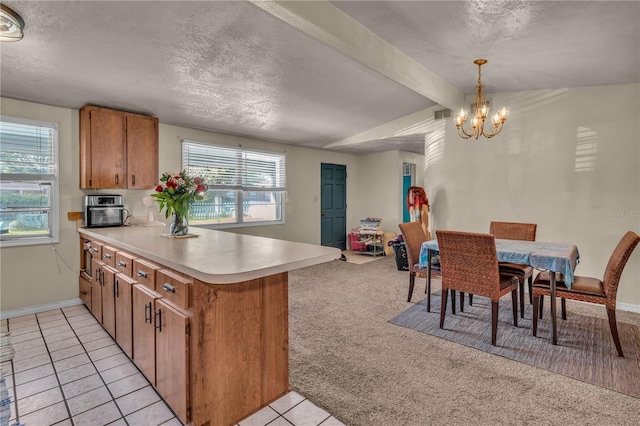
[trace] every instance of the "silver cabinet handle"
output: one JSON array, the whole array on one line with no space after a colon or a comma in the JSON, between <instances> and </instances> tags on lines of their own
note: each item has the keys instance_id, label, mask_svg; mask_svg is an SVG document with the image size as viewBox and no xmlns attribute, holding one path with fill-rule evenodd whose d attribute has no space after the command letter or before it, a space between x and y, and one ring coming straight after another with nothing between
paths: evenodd
<instances>
[{"instance_id":1,"label":"silver cabinet handle","mask_svg":"<svg viewBox=\"0 0 640 426\"><path fill-rule=\"evenodd\" d=\"M89 250L93 252L97 252L100 251L96 248L93 248L93 247Z\"/></svg>"},{"instance_id":2,"label":"silver cabinet handle","mask_svg":"<svg viewBox=\"0 0 640 426\"><path fill-rule=\"evenodd\" d=\"M111 259L111 255L109 254L105 254L104 253L103 258L107 259Z\"/></svg>"},{"instance_id":3,"label":"silver cabinet handle","mask_svg":"<svg viewBox=\"0 0 640 426\"><path fill-rule=\"evenodd\" d=\"M126 266L126 262L122 261L119 261L118 264L118 266Z\"/></svg>"},{"instance_id":4,"label":"silver cabinet handle","mask_svg":"<svg viewBox=\"0 0 640 426\"><path fill-rule=\"evenodd\" d=\"M175 293L175 289L173 286L168 283L164 283L161 288L166 291L168 292Z\"/></svg>"},{"instance_id":5,"label":"silver cabinet handle","mask_svg":"<svg viewBox=\"0 0 640 426\"><path fill-rule=\"evenodd\" d=\"M139 277L142 277L147 278L147 273L143 271L139 271L135 274Z\"/></svg>"}]
</instances>

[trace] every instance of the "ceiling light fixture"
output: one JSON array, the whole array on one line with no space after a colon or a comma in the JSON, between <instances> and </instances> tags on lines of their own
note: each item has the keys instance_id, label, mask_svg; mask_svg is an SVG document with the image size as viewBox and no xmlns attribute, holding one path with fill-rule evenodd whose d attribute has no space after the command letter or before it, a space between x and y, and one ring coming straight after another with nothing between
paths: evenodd
<instances>
[{"instance_id":1,"label":"ceiling light fixture","mask_svg":"<svg viewBox=\"0 0 640 426\"><path fill-rule=\"evenodd\" d=\"M467 117L467 112L462 108L455 118L455 124L458 130L459 136L465 139L473 138L478 139L480 135L491 138L499 133L502 129L504 122L508 119L509 111L504 107L498 112L493 115L492 120L494 128L490 133L484 131L484 124L487 117L489 115L490 107L484 97L482 90L484 86L481 82L481 66L487 63L487 59L478 59L473 62L478 65L478 75L477 94L472 107L474 113L474 117L471 121L472 129L465 129L463 126Z\"/></svg>"},{"instance_id":2,"label":"ceiling light fixture","mask_svg":"<svg viewBox=\"0 0 640 426\"><path fill-rule=\"evenodd\" d=\"M19 14L4 4L0 4L0 41L18 41L22 39L24 34L23 31L26 24Z\"/></svg>"}]
</instances>

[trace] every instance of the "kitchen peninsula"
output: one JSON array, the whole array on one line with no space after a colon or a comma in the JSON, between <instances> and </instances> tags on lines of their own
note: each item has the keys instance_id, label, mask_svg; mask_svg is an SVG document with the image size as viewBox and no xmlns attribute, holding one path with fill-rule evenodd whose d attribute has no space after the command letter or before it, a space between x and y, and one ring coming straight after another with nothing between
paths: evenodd
<instances>
[{"instance_id":1,"label":"kitchen peninsula","mask_svg":"<svg viewBox=\"0 0 640 426\"><path fill-rule=\"evenodd\" d=\"M288 344L288 271L337 259L341 253L338 249L314 245L191 227L192 238L165 238L161 234L165 229L146 227L116 227L112 228L79 228L83 253L79 283L81 299L136 364L185 424L208 426L233 424L289 391Z\"/></svg>"}]
</instances>

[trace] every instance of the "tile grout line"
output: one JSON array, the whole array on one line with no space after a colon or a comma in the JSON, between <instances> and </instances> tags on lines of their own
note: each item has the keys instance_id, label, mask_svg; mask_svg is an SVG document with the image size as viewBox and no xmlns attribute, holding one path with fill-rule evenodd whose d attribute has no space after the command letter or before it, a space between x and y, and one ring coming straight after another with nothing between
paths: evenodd
<instances>
[{"instance_id":1,"label":"tile grout line","mask_svg":"<svg viewBox=\"0 0 640 426\"><path fill-rule=\"evenodd\" d=\"M14 404L16 413L15 414L15 423L19 424L19 413L17 401L18 397L17 396L17 384L16 386L15 372L13 356L10 361L11 367L12 386L13 388ZM11 328L10 321L11 320L7 319L7 331L10 336Z\"/></svg>"},{"instance_id":2,"label":"tile grout line","mask_svg":"<svg viewBox=\"0 0 640 426\"><path fill-rule=\"evenodd\" d=\"M168 406L162 397L155 388L148 380L133 361L127 357L130 362L149 384L149 386L156 394L159 398L159 401L163 403L170 411L176 419L182 424L183 424L171 407ZM122 416L122 420L129 426L129 423L116 401L116 399L109 388L107 383L104 380L100 371L96 368L97 373L104 384L118 410ZM90 356L84 345L76 333L74 326L69 323L74 333L77 337L95 369L95 364L93 360ZM158 402L157 401L146 406L138 408L138 409L128 414L129 415L133 414L154 404ZM113 340L114 344L118 347L122 354L126 355L122 349L114 339L109 335L109 338ZM85 305L84 306L87 311L96 322L98 324L97 320L91 313ZM130 394L139 390L139 389L121 395L119 398ZM131 376L132 375L121 378L117 380L121 380ZM117 368L120 366L115 366L111 368ZM63 313L66 319L66 314ZM109 358L107 357L102 359Z\"/></svg>"},{"instance_id":3,"label":"tile grout line","mask_svg":"<svg viewBox=\"0 0 640 426\"><path fill-rule=\"evenodd\" d=\"M60 392L72 426L75 424L72 418L69 406L63 392L58 373L53 360L51 356L51 352L49 351L49 347L44 335L43 329L40 325L40 320L37 314L34 314L41 335L51 363L58 386ZM17 409L17 400L18 398L16 394L16 411ZM41 408L47 408L43 407Z\"/></svg>"},{"instance_id":4,"label":"tile grout line","mask_svg":"<svg viewBox=\"0 0 640 426\"><path fill-rule=\"evenodd\" d=\"M65 312L60 309L62 313L74 334L75 335L90 361L92 365L95 369L99 377L110 396L113 402L121 416L121 418L127 426L130 426L124 415L122 411L116 402L116 399L102 376L99 371L81 339L76 332L75 328L69 321ZM67 400L61 386L61 391L63 392L63 396L65 400L65 404L67 404ZM75 425L75 422L74 422L70 412L69 412L72 425ZM81 413L78 413L78 415L91 410L97 407L93 407ZM108 401L103 404L98 405L98 407L107 404L110 401ZM87 310L97 322L97 319ZM55 364L54 367L55 370Z\"/></svg>"}]
</instances>

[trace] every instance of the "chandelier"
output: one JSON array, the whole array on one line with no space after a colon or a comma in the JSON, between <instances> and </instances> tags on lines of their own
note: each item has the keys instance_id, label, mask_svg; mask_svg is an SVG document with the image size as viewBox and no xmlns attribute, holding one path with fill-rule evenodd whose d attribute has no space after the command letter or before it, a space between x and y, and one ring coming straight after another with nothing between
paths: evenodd
<instances>
[{"instance_id":1,"label":"chandelier","mask_svg":"<svg viewBox=\"0 0 640 426\"><path fill-rule=\"evenodd\" d=\"M484 97L482 90L484 86L481 82L481 66L488 62L484 59L478 59L473 62L478 65L478 77L477 92L475 101L472 105L474 116L471 122L471 129L465 129L463 126L467 118L467 112L462 108L456 117L455 122L459 136L466 140L472 137L478 139L480 135L491 138L500 132L509 115L509 111L504 107L493 115L491 119L493 124L493 130L487 133L484 128L485 121L489 115L490 107Z\"/></svg>"}]
</instances>

